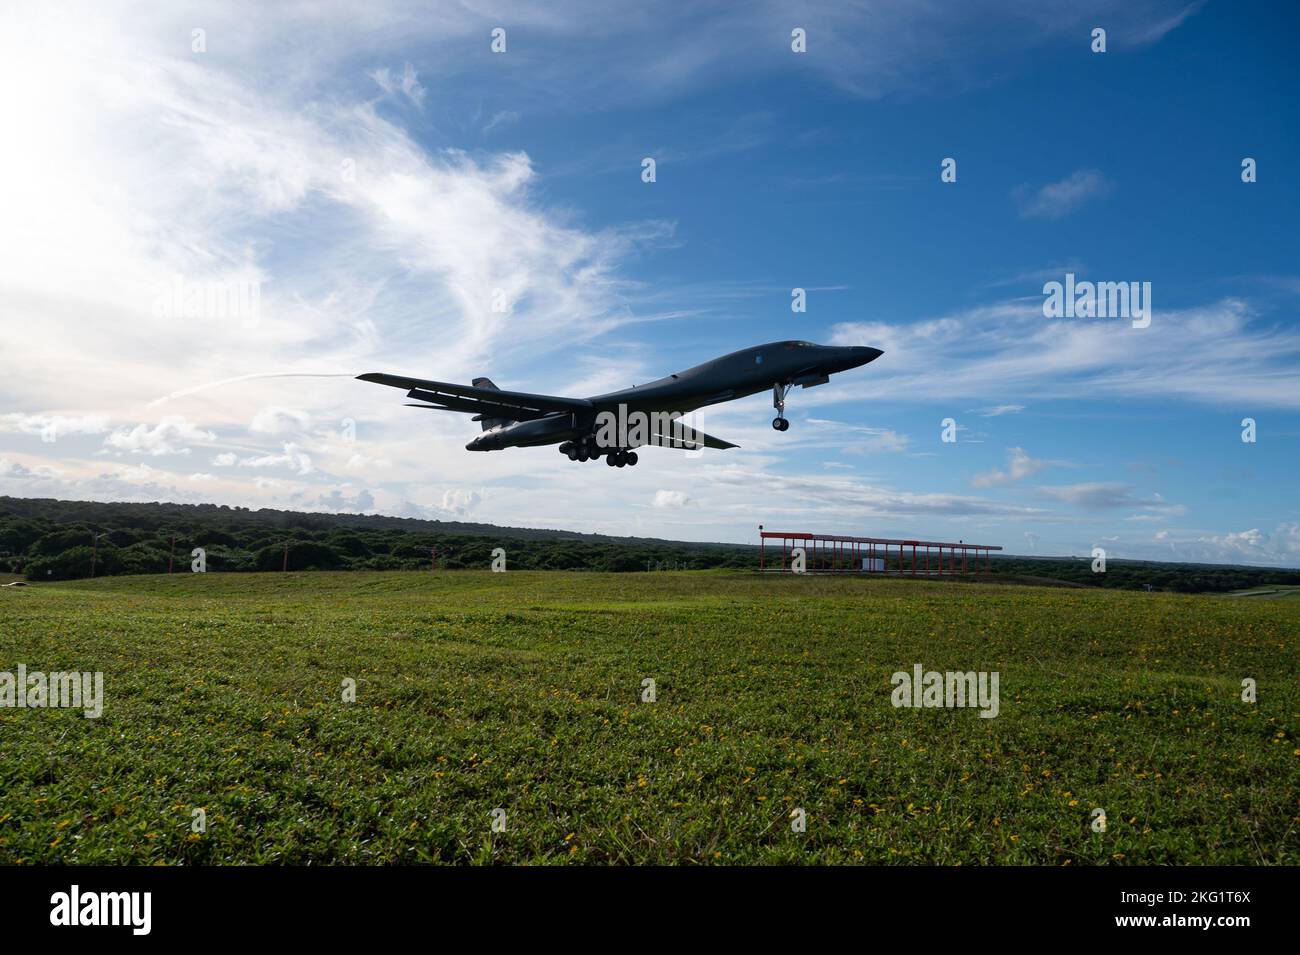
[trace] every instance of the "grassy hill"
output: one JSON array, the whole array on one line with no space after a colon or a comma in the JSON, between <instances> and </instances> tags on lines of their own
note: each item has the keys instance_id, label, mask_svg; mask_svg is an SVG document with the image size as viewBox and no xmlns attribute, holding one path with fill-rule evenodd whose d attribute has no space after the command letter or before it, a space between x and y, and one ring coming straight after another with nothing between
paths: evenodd
<instances>
[{"instance_id":1,"label":"grassy hill","mask_svg":"<svg viewBox=\"0 0 1300 955\"><path fill-rule=\"evenodd\" d=\"M66 710L0 709L0 863L559 863L563 862L790 863L1299 864L1300 634L1295 601L919 581L773 577L731 573L512 573L287 573L124 577L0 589L0 668L103 670L107 703L99 720ZM984 720L975 710L893 708L890 675L918 663L927 669L999 671L1000 715ZM1258 680L1258 703L1241 702L1243 677ZM1091 831L1092 809L1105 810L1107 831ZM207 812L207 832L190 831L196 808ZM792 810L805 810L806 832L791 831ZM491 832L493 809L505 810L506 831ZM656 702L642 702L644 680L655 680ZM341 698L347 680L356 680L356 702Z\"/></svg>"}]
</instances>

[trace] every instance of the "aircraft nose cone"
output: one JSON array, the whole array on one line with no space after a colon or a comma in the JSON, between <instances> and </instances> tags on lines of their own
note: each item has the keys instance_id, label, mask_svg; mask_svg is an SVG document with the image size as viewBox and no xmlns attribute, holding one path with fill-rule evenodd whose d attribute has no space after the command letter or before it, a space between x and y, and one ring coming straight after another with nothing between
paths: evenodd
<instances>
[{"instance_id":1,"label":"aircraft nose cone","mask_svg":"<svg viewBox=\"0 0 1300 955\"><path fill-rule=\"evenodd\" d=\"M882 355L883 351L880 349L868 346L850 346L847 350L853 363L848 367L858 367L873 361Z\"/></svg>"}]
</instances>

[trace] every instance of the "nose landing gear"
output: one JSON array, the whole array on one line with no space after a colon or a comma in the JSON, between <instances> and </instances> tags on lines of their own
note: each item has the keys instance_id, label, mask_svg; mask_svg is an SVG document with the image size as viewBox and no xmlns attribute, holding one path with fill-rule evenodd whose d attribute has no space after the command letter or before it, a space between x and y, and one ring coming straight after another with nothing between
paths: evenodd
<instances>
[{"instance_id":1,"label":"nose landing gear","mask_svg":"<svg viewBox=\"0 0 1300 955\"><path fill-rule=\"evenodd\" d=\"M772 426L775 430L783 432L789 429L789 421L784 417L785 399L792 385L777 382L773 387L773 405L777 412L777 417L773 419Z\"/></svg>"}]
</instances>

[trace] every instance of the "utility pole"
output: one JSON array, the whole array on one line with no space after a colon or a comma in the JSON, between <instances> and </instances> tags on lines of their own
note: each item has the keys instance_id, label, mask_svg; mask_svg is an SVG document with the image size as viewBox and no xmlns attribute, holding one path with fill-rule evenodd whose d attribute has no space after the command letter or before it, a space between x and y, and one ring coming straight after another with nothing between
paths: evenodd
<instances>
[{"instance_id":1,"label":"utility pole","mask_svg":"<svg viewBox=\"0 0 1300 955\"><path fill-rule=\"evenodd\" d=\"M168 571L169 575L173 573L174 561L174 555L175 535L173 534L170 539L169 564L169 569Z\"/></svg>"},{"instance_id":2,"label":"utility pole","mask_svg":"<svg viewBox=\"0 0 1300 955\"><path fill-rule=\"evenodd\" d=\"M287 572L287 567L289 548L291 541L286 539L283 543L283 553L282 572Z\"/></svg>"},{"instance_id":3,"label":"utility pole","mask_svg":"<svg viewBox=\"0 0 1300 955\"><path fill-rule=\"evenodd\" d=\"M436 561L436 548L431 548L431 570L435 572L437 568Z\"/></svg>"}]
</instances>

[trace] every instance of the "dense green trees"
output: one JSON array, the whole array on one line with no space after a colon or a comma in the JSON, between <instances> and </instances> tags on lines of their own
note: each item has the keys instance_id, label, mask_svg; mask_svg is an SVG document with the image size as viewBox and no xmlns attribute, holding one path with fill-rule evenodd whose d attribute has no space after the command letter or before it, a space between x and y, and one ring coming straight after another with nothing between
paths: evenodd
<instances>
[{"instance_id":1,"label":"dense green trees","mask_svg":"<svg viewBox=\"0 0 1300 955\"><path fill-rule=\"evenodd\" d=\"M96 575L166 573L172 553L176 572L189 572L192 548L203 547L208 572L280 571L288 541L288 570L404 570L488 568L494 547L506 549L508 569L546 569L631 571L666 568L755 567L755 548L582 535L567 532L356 515L304 514L197 505L96 503L0 498L0 569L26 574L30 580L62 580L91 576L91 541L97 537Z\"/></svg>"}]
</instances>

